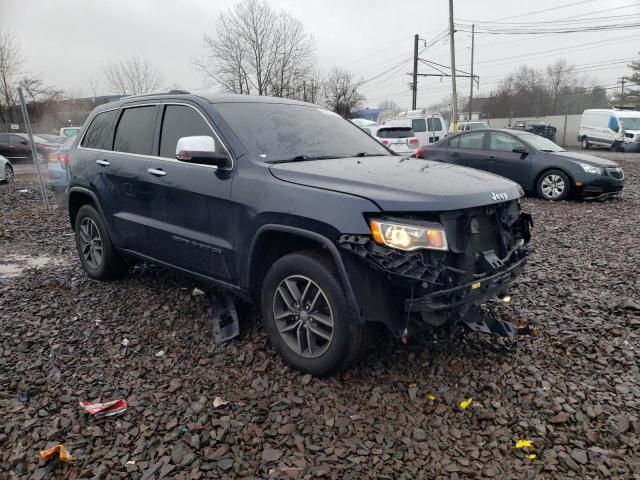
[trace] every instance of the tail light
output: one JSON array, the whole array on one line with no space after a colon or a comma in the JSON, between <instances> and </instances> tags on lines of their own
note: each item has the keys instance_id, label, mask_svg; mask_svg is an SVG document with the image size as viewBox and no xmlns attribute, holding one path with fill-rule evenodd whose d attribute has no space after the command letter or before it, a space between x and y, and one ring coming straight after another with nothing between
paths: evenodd
<instances>
[{"instance_id":1,"label":"tail light","mask_svg":"<svg viewBox=\"0 0 640 480\"><path fill-rule=\"evenodd\" d=\"M418 138L414 137L409 139L409 144L412 145L418 145L419 141Z\"/></svg>"},{"instance_id":2,"label":"tail light","mask_svg":"<svg viewBox=\"0 0 640 480\"><path fill-rule=\"evenodd\" d=\"M59 161L64 168L66 169L68 165L69 161L69 156L68 152L62 152L58 154Z\"/></svg>"},{"instance_id":3,"label":"tail light","mask_svg":"<svg viewBox=\"0 0 640 480\"><path fill-rule=\"evenodd\" d=\"M418 148L416 151L416 155L415 153L416 158L420 158L422 159L424 155L424 149L422 148Z\"/></svg>"},{"instance_id":4,"label":"tail light","mask_svg":"<svg viewBox=\"0 0 640 480\"><path fill-rule=\"evenodd\" d=\"M382 143L385 145L388 145L389 143L389 141L385 139L382 139Z\"/></svg>"},{"instance_id":5,"label":"tail light","mask_svg":"<svg viewBox=\"0 0 640 480\"><path fill-rule=\"evenodd\" d=\"M47 154L47 159L48 163L55 163L59 161L58 153L56 152L52 152Z\"/></svg>"}]
</instances>

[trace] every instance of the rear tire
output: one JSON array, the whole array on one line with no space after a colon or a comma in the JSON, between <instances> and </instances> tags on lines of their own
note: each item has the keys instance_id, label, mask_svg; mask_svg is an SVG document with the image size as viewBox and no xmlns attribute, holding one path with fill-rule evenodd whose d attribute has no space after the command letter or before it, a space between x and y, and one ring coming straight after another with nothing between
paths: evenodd
<instances>
[{"instance_id":1,"label":"rear tire","mask_svg":"<svg viewBox=\"0 0 640 480\"><path fill-rule=\"evenodd\" d=\"M540 198L552 201L558 201L566 199L571 194L571 185L569 177L562 170L552 169L542 173L538 179L537 184L537 192Z\"/></svg>"},{"instance_id":2,"label":"rear tire","mask_svg":"<svg viewBox=\"0 0 640 480\"><path fill-rule=\"evenodd\" d=\"M14 171L11 165L7 164L6 164L4 168L4 182L8 184L14 183L15 177Z\"/></svg>"},{"instance_id":3,"label":"rear tire","mask_svg":"<svg viewBox=\"0 0 640 480\"><path fill-rule=\"evenodd\" d=\"M359 322L351 308L334 264L328 255L314 251L305 251L286 255L274 263L264 278L261 294L261 306L263 322L272 344L288 365L300 371L321 377L330 375L349 366L359 358L367 345L368 327Z\"/></svg>"},{"instance_id":4,"label":"rear tire","mask_svg":"<svg viewBox=\"0 0 640 480\"><path fill-rule=\"evenodd\" d=\"M581 142L581 147L583 150L587 150L590 149L591 144L588 142L588 138L585 136L583 136Z\"/></svg>"},{"instance_id":5,"label":"rear tire","mask_svg":"<svg viewBox=\"0 0 640 480\"><path fill-rule=\"evenodd\" d=\"M79 258L84 269L90 277L100 280L109 280L117 278L126 272L127 268L126 264L111 242L106 225L101 215L92 204L82 205L77 214L75 221L75 239Z\"/></svg>"}]
</instances>

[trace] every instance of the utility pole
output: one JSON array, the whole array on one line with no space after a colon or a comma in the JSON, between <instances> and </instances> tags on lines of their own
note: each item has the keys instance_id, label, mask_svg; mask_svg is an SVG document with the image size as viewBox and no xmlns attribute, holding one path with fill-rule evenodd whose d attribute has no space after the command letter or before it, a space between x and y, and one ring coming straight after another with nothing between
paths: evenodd
<instances>
[{"instance_id":1,"label":"utility pole","mask_svg":"<svg viewBox=\"0 0 640 480\"><path fill-rule=\"evenodd\" d=\"M475 24L472 24L471 41L471 65L470 76L471 74L470 83L469 109L468 120L471 121L472 119L472 105L473 95L474 73L474 42L475 28Z\"/></svg>"},{"instance_id":2,"label":"utility pole","mask_svg":"<svg viewBox=\"0 0 640 480\"><path fill-rule=\"evenodd\" d=\"M624 88L626 80L626 78L624 77L619 78L619 80L621 81L617 82L621 84L621 97L624 97Z\"/></svg>"},{"instance_id":3,"label":"utility pole","mask_svg":"<svg viewBox=\"0 0 640 480\"><path fill-rule=\"evenodd\" d=\"M412 92L412 108L414 111L417 107L417 81L418 59L418 48L419 38L418 34L414 34L414 46L413 69Z\"/></svg>"},{"instance_id":4,"label":"utility pole","mask_svg":"<svg viewBox=\"0 0 640 480\"><path fill-rule=\"evenodd\" d=\"M303 101L307 102L306 87L306 82L307 81L303 80Z\"/></svg>"},{"instance_id":5,"label":"utility pole","mask_svg":"<svg viewBox=\"0 0 640 480\"><path fill-rule=\"evenodd\" d=\"M453 2L453 0L449 0L449 24L450 44L451 66L452 90L453 109L452 110L452 120L454 126L457 122L457 103L456 80L455 48L454 41Z\"/></svg>"}]
</instances>

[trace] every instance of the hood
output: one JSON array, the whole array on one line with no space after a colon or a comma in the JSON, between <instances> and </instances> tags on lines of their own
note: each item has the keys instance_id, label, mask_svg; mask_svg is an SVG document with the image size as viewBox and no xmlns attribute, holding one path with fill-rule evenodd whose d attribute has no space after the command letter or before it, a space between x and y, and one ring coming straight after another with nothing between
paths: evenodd
<instances>
[{"instance_id":1,"label":"hood","mask_svg":"<svg viewBox=\"0 0 640 480\"><path fill-rule=\"evenodd\" d=\"M393 156L378 156L371 157L292 162L273 165L270 169L273 175L281 180L307 186L340 192L366 198L376 203L383 211L394 212L419 211L446 211L481 206L522 197L523 191L519 185L505 178L477 170L444 163Z\"/></svg>"},{"instance_id":2,"label":"hood","mask_svg":"<svg viewBox=\"0 0 640 480\"><path fill-rule=\"evenodd\" d=\"M566 152L548 152L549 155L556 157L561 157L568 160L573 160L577 162L587 163L594 166L603 167L618 167L617 163L610 160L592 155L585 154L576 152L564 151Z\"/></svg>"}]
</instances>

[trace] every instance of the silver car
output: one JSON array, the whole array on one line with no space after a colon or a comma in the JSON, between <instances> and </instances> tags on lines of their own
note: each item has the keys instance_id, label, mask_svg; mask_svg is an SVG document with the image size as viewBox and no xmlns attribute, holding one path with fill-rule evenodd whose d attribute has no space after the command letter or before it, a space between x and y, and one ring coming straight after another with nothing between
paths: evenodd
<instances>
[{"instance_id":1,"label":"silver car","mask_svg":"<svg viewBox=\"0 0 640 480\"><path fill-rule=\"evenodd\" d=\"M0 155L0 183L13 183L15 176L13 167L9 160L5 157Z\"/></svg>"}]
</instances>

